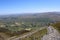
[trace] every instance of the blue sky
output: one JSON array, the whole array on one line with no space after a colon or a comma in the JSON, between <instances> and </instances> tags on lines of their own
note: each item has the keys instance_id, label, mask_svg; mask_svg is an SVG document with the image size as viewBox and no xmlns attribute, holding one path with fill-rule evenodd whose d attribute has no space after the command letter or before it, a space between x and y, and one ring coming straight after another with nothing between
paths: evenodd
<instances>
[{"instance_id":1,"label":"blue sky","mask_svg":"<svg viewBox=\"0 0 60 40\"><path fill-rule=\"evenodd\" d=\"M6 14L10 14L23 13L30 13L43 12L49 12L56 11L60 11L60 0L0 0L0 15Z\"/></svg>"}]
</instances>

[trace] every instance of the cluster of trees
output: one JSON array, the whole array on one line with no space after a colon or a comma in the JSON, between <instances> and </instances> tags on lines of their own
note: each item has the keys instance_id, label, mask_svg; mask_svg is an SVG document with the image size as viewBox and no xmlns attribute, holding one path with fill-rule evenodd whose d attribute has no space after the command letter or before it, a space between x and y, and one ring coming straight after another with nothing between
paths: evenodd
<instances>
[{"instance_id":1,"label":"cluster of trees","mask_svg":"<svg viewBox=\"0 0 60 40\"><path fill-rule=\"evenodd\" d=\"M7 18L8 19L4 18L2 20L3 23L4 23L5 27L4 28L10 30L11 32L16 32L21 30L23 30L27 28L39 28L39 27L47 26L48 25L48 23L52 22L49 18L33 18L33 17L32 18L17 18L16 20L15 18ZM20 25L16 25L15 22L20 23ZM14 25L14 26L11 26L11 25ZM3 20L4 19L4 20ZM1 20L0 20L1 21Z\"/></svg>"},{"instance_id":2,"label":"cluster of trees","mask_svg":"<svg viewBox=\"0 0 60 40\"><path fill-rule=\"evenodd\" d=\"M26 28L31 28L34 29L34 28L38 28L47 25L47 23L44 23L44 22L23 22L23 23L20 23L20 25L12 24L10 22L9 24L4 24L5 25L5 27L0 27L2 31L3 30L4 31L6 29L13 33L13 32L17 32L22 30L25 30ZM11 26L12 25L12 26ZM4 29L4 30L3 29Z\"/></svg>"}]
</instances>

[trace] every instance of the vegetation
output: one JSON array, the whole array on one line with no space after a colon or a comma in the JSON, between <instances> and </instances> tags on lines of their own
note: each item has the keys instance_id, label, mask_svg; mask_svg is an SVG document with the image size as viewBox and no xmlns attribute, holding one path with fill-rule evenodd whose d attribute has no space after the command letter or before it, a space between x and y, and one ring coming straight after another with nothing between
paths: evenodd
<instances>
[{"instance_id":1,"label":"vegetation","mask_svg":"<svg viewBox=\"0 0 60 40\"><path fill-rule=\"evenodd\" d=\"M53 26L53 27L59 31L60 33L60 22L56 22L58 23L54 23Z\"/></svg>"},{"instance_id":2,"label":"vegetation","mask_svg":"<svg viewBox=\"0 0 60 40\"><path fill-rule=\"evenodd\" d=\"M30 36L23 38L21 39L24 40L41 40L42 37L46 34L47 34L47 29L43 29L35 33Z\"/></svg>"},{"instance_id":3,"label":"vegetation","mask_svg":"<svg viewBox=\"0 0 60 40\"><path fill-rule=\"evenodd\" d=\"M12 36L19 35L29 32L29 31L37 29L43 27L48 26L49 23L53 23L59 21L60 21L60 15L54 12L49 12L47 13L42 13L38 14L40 13L34 14L25 14L21 15L23 14L19 15L10 15L4 16L0 16L0 34L1 32L5 33L11 37ZM34 37L37 37L38 39L37 34L41 36L38 38L42 37L42 35L46 34L46 32L45 28L43 32L42 30L39 32L35 34L37 35L33 34L31 37L32 40L33 40ZM60 24L60 23L56 23L58 24L53 24L54 28L56 28L60 33L60 26L56 26Z\"/></svg>"}]
</instances>

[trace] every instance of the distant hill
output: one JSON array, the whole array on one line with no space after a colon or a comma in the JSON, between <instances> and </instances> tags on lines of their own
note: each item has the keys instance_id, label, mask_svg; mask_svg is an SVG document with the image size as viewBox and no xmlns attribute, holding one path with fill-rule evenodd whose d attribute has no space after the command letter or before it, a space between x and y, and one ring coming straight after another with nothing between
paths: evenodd
<instances>
[{"instance_id":1,"label":"distant hill","mask_svg":"<svg viewBox=\"0 0 60 40\"><path fill-rule=\"evenodd\" d=\"M47 12L43 13L36 13L30 14L32 13L20 14L10 15L6 15L2 17L1 15L0 20L7 21L14 21L12 20L17 21L26 21L30 22L28 21L33 22L31 21L35 22L38 21L38 22L43 20L44 21L49 20L52 21L60 21L60 12ZM45 19L46 20L44 20L44 19Z\"/></svg>"}]
</instances>

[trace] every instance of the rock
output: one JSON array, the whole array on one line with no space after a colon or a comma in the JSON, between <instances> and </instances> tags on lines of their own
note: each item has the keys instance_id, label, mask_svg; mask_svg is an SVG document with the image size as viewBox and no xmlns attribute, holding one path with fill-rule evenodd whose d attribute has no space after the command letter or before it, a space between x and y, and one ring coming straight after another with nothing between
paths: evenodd
<instances>
[{"instance_id":1,"label":"rock","mask_svg":"<svg viewBox=\"0 0 60 40\"><path fill-rule=\"evenodd\" d=\"M51 26L50 26L47 28L48 32L46 36L45 34L41 40L60 40L60 33L55 29Z\"/></svg>"}]
</instances>

